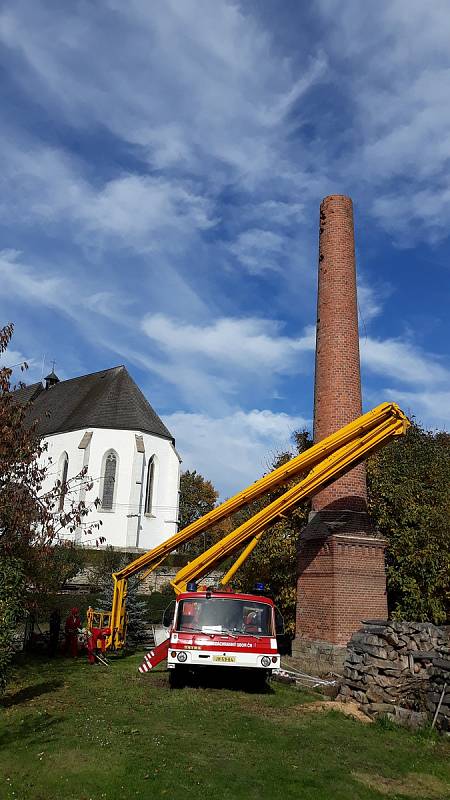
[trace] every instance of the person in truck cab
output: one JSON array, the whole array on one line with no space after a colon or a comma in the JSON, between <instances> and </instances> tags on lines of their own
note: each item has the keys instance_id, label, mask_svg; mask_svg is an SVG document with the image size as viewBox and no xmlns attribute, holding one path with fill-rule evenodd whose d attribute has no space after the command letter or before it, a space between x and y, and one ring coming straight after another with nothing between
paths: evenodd
<instances>
[{"instance_id":1,"label":"person in truck cab","mask_svg":"<svg viewBox=\"0 0 450 800\"><path fill-rule=\"evenodd\" d=\"M244 633L256 633L260 632L261 628L258 624L258 612L253 610L246 615L244 619Z\"/></svg>"}]
</instances>

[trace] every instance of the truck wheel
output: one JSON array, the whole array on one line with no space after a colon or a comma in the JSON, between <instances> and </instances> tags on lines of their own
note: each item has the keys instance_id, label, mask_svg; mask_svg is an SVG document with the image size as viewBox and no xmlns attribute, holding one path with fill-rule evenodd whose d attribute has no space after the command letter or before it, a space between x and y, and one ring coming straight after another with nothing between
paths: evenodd
<instances>
[{"instance_id":1,"label":"truck wheel","mask_svg":"<svg viewBox=\"0 0 450 800\"><path fill-rule=\"evenodd\" d=\"M255 691L259 693L263 693L267 692L269 687L268 682L268 673L264 670L258 669L254 670L254 674L252 677L252 687Z\"/></svg>"},{"instance_id":2,"label":"truck wheel","mask_svg":"<svg viewBox=\"0 0 450 800\"><path fill-rule=\"evenodd\" d=\"M169 684L171 689L179 689L184 688L186 682L186 678L183 670L176 666L174 670L173 668L169 673Z\"/></svg>"}]
</instances>

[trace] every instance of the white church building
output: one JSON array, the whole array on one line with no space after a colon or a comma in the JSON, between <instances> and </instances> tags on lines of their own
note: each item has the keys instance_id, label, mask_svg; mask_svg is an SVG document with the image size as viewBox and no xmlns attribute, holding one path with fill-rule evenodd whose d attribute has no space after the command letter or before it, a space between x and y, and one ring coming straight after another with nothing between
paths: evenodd
<instances>
[{"instance_id":1,"label":"white church building","mask_svg":"<svg viewBox=\"0 0 450 800\"><path fill-rule=\"evenodd\" d=\"M18 390L15 395L20 402L30 402L30 420L36 420L37 432L47 444L47 451L43 457L50 462L44 492L59 478L63 484L85 469L94 486L87 492L83 481L78 484L76 500L84 500L89 507L99 498L98 508L93 507L83 525L72 536L79 545L95 546L95 536L88 541L84 533L86 523L103 520L97 535L106 538L105 545L130 550L148 550L177 532L180 462L173 437L146 399L123 365L113 368L67 380L60 381L53 371L45 380L45 385L37 383ZM62 494L59 503L59 511L70 503L70 498Z\"/></svg>"}]
</instances>

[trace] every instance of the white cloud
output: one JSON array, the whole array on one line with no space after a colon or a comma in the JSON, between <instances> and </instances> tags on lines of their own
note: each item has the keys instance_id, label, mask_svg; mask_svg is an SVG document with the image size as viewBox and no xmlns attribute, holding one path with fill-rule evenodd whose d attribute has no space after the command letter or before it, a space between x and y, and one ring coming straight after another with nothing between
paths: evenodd
<instances>
[{"instance_id":1,"label":"white cloud","mask_svg":"<svg viewBox=\"0 0 450 800\"><path fill-rule=\"evenodd\" d=\"M33 270L22 263L20 259L22 254L18 251L4 250L0 252L0 272L3 290L28 302L38 303L48 307L55 307L63 310L65 306L65 298L69 296L67 280L59 275L46 276L41 273L37 275Z\"/></svg>"},{"instance_id":2,"label":"white cloud","mask_svg":"<svg viewBox=\"0 0 450 800\"><path fill-rule=\"evenodd\" d=\"M438 362L436 356L422 352L418 347L409 342L396 339L376 339L370 337L361 339L361 353L362 365L372 372L385 378L396 378L400 383L423 384L433 385L437 388L441 384L450 383L450 372Z\"/></svg>"},{"instance_id":3,"label":"white cloud","mask_svg":"<svg viewBox=\"0 0 450 800\"><path fill-rule=\"evenodd\" d=\"M419 422L424 424L429 427L434 427L440 430L444 429L449 430L450 422L450 389L442 391L429 391L425 390L417 392L411 391L412 392L399 391L395 389L387 389L386 396L391 399L400 404L407 413L414 416Z\"/></svg>"},{"instance_id":4,"label":"white cloud","mask_svg":"<svg viewBox=\"0 0 450 800\"><path fill-rule=\"evenodd\" d=\"M119 235L134 242L144 242L151 248L157 249L161 246L160 236L170 236L170 229L176 229L178 235L197 229L206 229L215 223L209 216L209 204L207 199L196 194L178 182L136 175L126 175L107 183L97 195L92 192L74 212L82 219L87 228L110 235Z\"/></svg>"},{"instance_id":5,"label":"white cloud","mask_svg":"<svg viewBox=\"0 0 450 800\"><path fill-rule=\"evenodd\" d=\"M6 367L11 368L15 366L19 366L27 360L21 352L19 351L8 348L8 350L0 354L0 367Z\"/></svg>"},{"instance_id":6,"label":"white cloud","mask_svg":"<svg viewBox=\"0 0 450 800\"><path fill-rule=\"evenodd\" d=\"M366 324L382 314L384 301L392 291L391 287L386 284L370 285L365 277L360 275L358 279L358 307L360 319L360 328L365 329Z\"/></svg>"},{"instance_id":7,"label":"white cloud","mask_svg":"<svg viewBox=\"0 0 450 800\"><path fill-rule=\"evenodd\" d=\"M289 202L271 199L260 202L255 198L251 204L244 206L240 209L240 213L243 214L246 220L265 220L266 224L278 226L282 228L305 223L307 210L306 205L306 201L300 202Z\"/></svg>"},{"instance_id":8,"label":"white cloud","mask_svg":"<svg viewBox=\"0 0 450 800\"><path fill-rule=\"evenodd\" d=\"M448 102L448 86L450 78L450 15L447 0L432 0L425 4L419 0L385 0L372 4L351 0L343 4L337 0L320 0L323 22L327 29L330 64L339 73L343 68L342 85L352 119L353 143L351 157L342 161L341 170L355 186L363 179L370 188L374 214L384 228L399 238L399 244L411 246L416 241L424 238L434 242L449 235L447 222L450 202L448 197L450 132L450 106Z\"/></svg>"},{"instance_id":9,"label":"white cloud","mask_svg":"<svg viewBox=\"0 0 450 800\"><path fill-rule=\"evenodd\" d=\"M266 124L271 125L278 124L303 94L304 94L323 77L324 77L327 69L327 60L324 53L319 52L306 70L303 76L295 82L291 88L278 98L270 109L265 109L263 115L263 119Z\"/></svg>"},{"instance_id":10,"label":"white cloud","mask_svg":"<svg viewBox=\"0 0 450 800\"><path fill-rule=\"evenodd\" d=\"M256 318L220 318L204 325L186 324L161 314L146 316L141 324L146 335L164 349L168 356L176 359L203 358L221 368L229 367L253 373L264 371L279 373L297 371L302 363L300 354L313 351L315 344L314 331L309 327L299 339L283 336L280 332L281 324L272 320Z\"/></svg>"},{"instance_id":11,"label":"white cloud","mask_svg":"<svg viewBox=\"0 0 450 800\"><path fill-rule=\"evenodd\" d=\"M0 16L0 36L4 44L23 60L28 70L22 85L34 95L37 91L47 104L57 107L75 127L100 124L123 140L139 146L157 166L179 163L200 164L203 153L249 176L270 168L278 157L270 143L291 108L326 73L326 60L321 52L309 57L300 73L295 74L290 60L275 55L270 37L249 14L240 10L237 4L219 0L212 4L207 0L186 0L181 4L174 0L150 7L145 0L135 0L124 5L113 0L85 7L81 16L78 9L50 9L43 3L35 3L31 13L28 3L18 0Z\"/></svg>"},{"instance_id":12,"label":"white cloud","mask_svg":"<svg viewBox=\"0 0 450 800\"><path fill-rule=\"evenodd\" d=\"M229 250L248 270L252 274L258 274L263 272L268 269L273 269L277 271L280 269L279 261L279 257L283 252L287 244L286 238L269 230L258 229L254 228L245 231L240 234L235 242L229 245Z\"/></svg>"},{"instance_id":13,"label":"white cloud","mask_svg":"<svg viewBox=\"0 0 450 800\"><path fill-rule=\"evenodd\" d=\"M37 255L2 254L0 268L5 295L70 316L85 339L121 354L157 380L169 408L190 408L231 419L235 406L266 406L268 397L289 394L286 377L313 371L314 330L306 328L315 289L317 200L330 191L350 191L360 208L370 207L373 218L405 244L423 236L435 242L448 234L450 113L447 101L449 17L447 2L432 1L432 7L410 0L368 3L321 0L322 32L290 59L276 50L282 37L260 25L247 6L221 0L171 0L159 5L142 0L103 0L89 4L49 4L14 0L0 12L0 37L18 89L33 99L28 133L13 127L23 125L21 114L4 115L0 130L0 148L3 154L1 215L22 248ZM437 357L407 340L369 337L361 346L367 372L395 385L447 392L448 373ZM380 316L387 287L366 281L360 282L360 311L365 324ZM265 289L276 285L276 297L240 297L242 265L247 289L254 275ZM263 318L267 308L278 319L298 313L298 335L287 334L279 322ZM235 297L225 297L223 276L231 261L237 260ZM310 90L327 82L327 92L308 104ZM128 262L115 258L125 246ZM46 242L39 255L39 237Z\"/></svg>"},{"instance_id":14,"label":"white cloud","mask_svg":"<svg viewBox=\"0 0 450 800\"><path fill-rule=\"evenodd\" d=\"M130 173L93 185L83 175L83 166L60 150L36 145L30 151L3 139L5 159L3 178L8 181L11 189L1 206L4 218L22 225L42 225L43 220L47 226L72 225L74 239L102 241L110 245L114 240L138 250L172 250L183 245L199 231L212 227L216 222L212 215L213 205L204 193L199 194L192 181Z\"/></svg>"},{"instance_id":15,"label":"white cloud","mask_svg":"<svg viewBox=\"0 0 450 800\"><path fill-rule=\"evenodd\" d=\"M211 319L202 325L185 322L162 314L146 314L139 326L129 296L121 294L117 287L111 290L95 291L95 276L72 274L66 277L49 271L45 272L23 261L19 252L3 251L0 255L0 276L4 292L28 305L55 310L72 320L87 343L92 341L146 371L158 376L165 384L176 389L176 395L188 407L216 413L225 413L238 395L255 397L262 386L266 395L273 396L281 377L307 371L315 343L315 333L313 327L306 327L302 335L297 337L283 335L281 324L274 320L248 317ZM135 335L140 329L145 333L147 339Z\"/></svg>"},{"instance_id":16,"label":"white cloud","mask_svg":"<svg viewBox=\"0 0 450 800\"><path fill-rule=\"evenodd\" d=\"M373 214L387 231L396 235L401 246L406 247L413 247L426 231L426 238L433 244L448 236L448 221L450 214L450 190L439 181L437 185L433 185L423 189L411 190L407 192L397 190L393 190L374 199L373 206Z\"/></svg>"},{"instance_id":17,"label":"white cloud","mask_svg":"<svg viewBox=\"0 0 450 800\"><path fill-rule=\"evenodd\" d=\"M183 458L182 469L195 469L213 482L223 498L231 495L258 479L268 469L273 455L291 449L290 437L293 432L310 425L310 421L296 416L264 410L254 410L247 412L237 410L223 417L217 418L202 414L178 412L164 416L164 422L176 437L177 447Z\"/></svg>"},{"instance_id":18,"label":"white cloud","mask_svg":"<svg viewBox=\"0 0 450 800\"><path fill-rule=\"evenodd\" d=\"M276 321L257 318L221 318L207 322L203 325L185 323L160 314L146 316L142 322L142 328L153 344L150 350L166 380L174 385L188 407L214 414L225 414L234 405L244 399L255 398L261 390L265 396L273 396L279 381L282 377L307 371L311 366L315 340L314 329L307 327L301 337L284 336L281 332L281 325Z\"/></svg>"}]
</instances>

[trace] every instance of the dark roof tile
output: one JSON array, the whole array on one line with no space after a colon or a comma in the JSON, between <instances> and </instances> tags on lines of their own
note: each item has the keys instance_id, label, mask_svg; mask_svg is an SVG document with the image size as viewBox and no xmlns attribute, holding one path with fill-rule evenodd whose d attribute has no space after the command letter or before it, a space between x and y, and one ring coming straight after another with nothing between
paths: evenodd
<instances>
[{"instance_id":1,"label":"dark roof tile","mask_svg":"<svg viewBox=\"0 0 450 800\"><path fill-rule=\"evenodd\" d=\"M43 436L51 434L95 427L128 430L139 430L174 441L173 437L135 383L124 366L118 366L113 368L60 382L46 390L39 383L17 390L14 394L18 401L24 404L32 400L29 410L29 422L37 420L37 432Z\"/></svg>"}]
</instances>

